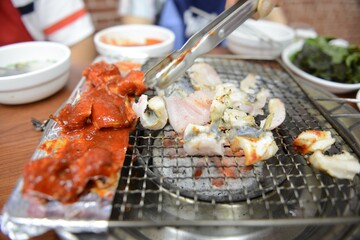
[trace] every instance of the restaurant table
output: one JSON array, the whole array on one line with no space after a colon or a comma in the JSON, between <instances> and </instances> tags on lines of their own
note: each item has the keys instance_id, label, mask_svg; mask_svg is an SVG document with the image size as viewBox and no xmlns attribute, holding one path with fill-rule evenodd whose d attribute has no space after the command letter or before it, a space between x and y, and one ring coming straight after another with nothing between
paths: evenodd
<instances>
[{"instance_id":1,"label":"restaurant table","mask_svg":"<svg viewBox=\"0 0 360 240\"><path fill-rule=\"evenodd\" d=\"M41 139L42 132L37 132L32 125L31 118L35 118L42 121L46 120L53 113L66 101L77 84L80 80L82 71L87 67L83 65L73 65L70 70L69 80L66 86L57 93L43 100L29 104L17 105L4 105L0 104L0 173L1 177L0 188L0 208L2 209L8 198L15 186L22 173L24 165L30 159ZM54 240L59 238L51 231L43 235L32 239L41 239ZM219 54L228 53L228 50L217 50L212 53ZM356 92L345 95L341 95L341 97L355 97ZM0 239L9 239L1 233L0 233Z\"/></svg>"}]
</instances>

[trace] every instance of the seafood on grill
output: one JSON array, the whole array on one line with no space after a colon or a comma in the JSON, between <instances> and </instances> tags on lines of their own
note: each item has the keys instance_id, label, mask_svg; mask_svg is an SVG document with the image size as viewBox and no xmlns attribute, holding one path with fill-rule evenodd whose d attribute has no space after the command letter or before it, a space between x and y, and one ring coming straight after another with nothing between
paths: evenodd
<instances>
[{"instance_id":1,"label":"seafood on grill","mask_svg":"<svg viewBox=\"0 0 360 240\"><path fill-rule=\"evenodd\" d=\"M196 124L201 125L210 122L210 108L212 100L214 95L212 91L208 90L200 90L189 94L188 96L184 96L173 94L168 97L164 97L169 118L169 123L177 133L183 133L185 129L188 124Z\"/></svg>"},{"instance_id":2,"label":"seafood on grill","mask_svg":"<svg viewBox=\"0 0 360 240\"><path fill-rule=\"evenodd\" d=\"M294 140L293 144L295 151L303 155L311 154L308 158L308 162L315 168L325 172L334 177L342 179L346 179L353 180L353 179L357 173L360 173L360 164L358 160L352 155L348 152L344 151L338 154L329 155L323 154L337 141L331 135L331 131L310 130L306 130L298 135Z\"/></svg>"},{"instance_id":3,"label":"seafood on grill","mask_svg":"<svg viewBox=\"0 0 360 240\"><path fill-rule=\"evenodd\" d=\"M323 154L321 151L315 151L308 159L309 163L316 168L327 173L332 176L341 179L346 179L353 180L356 174L360 173L360 164L357 158L350 154L349 152L345 151L339 154L336 154L331 156Z\"/></svg>"},{"instance_id":4,"label":"seafood on grill","mask_svg":"<svg viewBox=\"0 0 360 240\"><path fill-rule=\"evenodd\" d=\"M207 63L203 62L198 62L196 63L195 63L188 69L187 73L189 74L190 80L195 90L201 90L208 89L213 90L218 84L222 84L220 77L216 71L212 66Z\"/></svg>"},{"instance_id":5,"label":"seafood on grill","mask_svg":"<svg viewBox=\"0 0 360 240\"><path fill-rule=\"evenodd\" d=\"M244 130L247 129L251 129L251 127L256 127L256 123L254 117L250 115L249 115L242 111L238 109L232 108L226 108L223 113L222 117L220 118L218 122L218 126L219 128L224 130L225 129L229 130L232 129L236 129L239 131L240 129Z\"/></svg>"},{"instance_id":6,"label":"seafood on grill","mask_svg":"<svg viewBox=\"0 0 360 240\"><path fill-rule=\"evenodd\" d=\"M268 131L266 132L262 132L258 137L236 136L233 139L232 137L230 146L233 152L236 152L240 150L244 150L245 160L245 165L251 165L259 161L268 159L274 156L278 150L277 146L272 133Z\"/></svg>"},{"instance_id":7,"label":"seafood on grill","mask_svg":"<svg viewBox=\"0 0 360 240\"><path fill-rule=\"evenodd\" d=\"M256 81L254 74L249 74L245 79L245 83L240 82L240 89L231 83L220 84L216 86L214 97L211 103L210 110L210 122L202 124L197 124L193 123L189 124L184 133L184 149L188 155L224 155L224 145L229 145L233 152L237 152L243 150L245 158L245 165L251 165L259 161L267 159L275 155L278 149L271 131L280 125L285 119L286 114L285 107L280 99L270 99L269 104L269 116L264 121L263 126L259 126L255 120L256 115L263 114L263 108L266 104L269 93L265 89L261 89L256 93L254 88ZM208 142L201 145L201 141L205 142L206 138Z\"/></svg>"},{"instance_id":8,"label":"seafood on grill","mask_svg":"<svg viewBox=\"0 0 360 240\"><path fill-rule=\"evenodd\" d=\"M215 96L212 103L210 110L212 118L210 119L213 121L218 121L222 116L225 109L230 108L235 108L249 114L255 116L264 114L262 108L265 106L268 95L268 90L262 89L257 93L255 97L255 101L250 101L250 96L247 92L243 91L239 88L237 88L234 84L230 83L225 83L217 86L215 92Z\"/></svg>"},{"instance_id":9,"label":"seafood on grill","mask_svg":"<svg viewBox=\"0 0 360 240\"><path fill-rule=\"evenodd\" d=\"M154 96L149 101L147 95L143 94L140 97L137 103L132 103L132 107L139 118L141 123L143 127L152 130L158 130L163 128L166 124L168 120L168 116L165 105L165 102L162 97L158 96Z\"/></svg>"},{"instance_id":10,"label":"seafood on grill","mask_svg":"<svg viewBox=\"0 0 360 240\"><path fill-rule=\"evenodd\" d=\"M190 81L184 77L164 90L157 90L159 95L164 99L169 122L175 132L183 136L183 144L185 152L189 155L199 155L206 156L215 155L224 156L224 146L229 147L234 153L244 149L245 165L250 165L269 158L275 155L278 149L271 131L277 127L285 120L286 114L285 107L280 99L270 99L268 106L269 116L259 125L255 119L258 115L264 115L264 110L270 94L265 88L256 89L256 76L250 72L237 86L233 83L223 83L215 70L210 64L200 62L195 64L187 71ZM145 110L144 105L141 111L137 110L145 98L141 97L133 107L141 121L142 115Z\"/></svg>"},{"instance_id":11,"label":"seafood on grill","mask_svg":"<svg viewBox=\"0 0 360 240\"><path fill-rule=\"evenodd\" d=\"M267 119L260 121L260 126L265 130L272 130L276 128L281 125L281 123L285 120L286 116L286 111L284 103L279 99L278 98L274 98L269 100L268 104L269 114L266 118Z\"/></svg>"},{"instance_id":12,"label":"seafood on grill","mask_svg":"<svg viewBox=\"0 0 360 240\"><path fill-rule=\"evenodd\" d=\"M241 82L240 80L240 90L249 94L253 94L255 92L254 89L256 85L256 78L254 74L253 73L249 73Z\"/></svg>"},{"instance_id":13,"label":"seafood on grill","mask_svg":"<svg viewBox=\"0 0 360 240\"><path fill-rule=\"evenodd\" d=\"M200 125L188 124L184 132L184 144L183 146L186 153L190 155L224 155L223 141L224 141L218 132L212 130L210 125L202 126Z\"/></svg>"},{"instance_id":14,"label":"seafood on grill","mask_svg":"<svg viewBox=\"0 0 360 240\"><path fill-rule=\"evenodd\" d=\"M296 152L297 152L304 155L310 152L320 151L323 152L330 148L335 142L335 138L332 137L330 131L310 130L306 130L298 135L294 140L293 142L293 146Z\"/></svg>"}]
</instances>

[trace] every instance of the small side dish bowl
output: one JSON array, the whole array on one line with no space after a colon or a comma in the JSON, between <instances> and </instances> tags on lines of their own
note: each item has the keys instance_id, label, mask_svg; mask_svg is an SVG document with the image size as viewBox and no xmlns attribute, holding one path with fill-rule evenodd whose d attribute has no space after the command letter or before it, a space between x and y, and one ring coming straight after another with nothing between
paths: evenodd
<instances>
[{"instance_id":1,"label":"small side dish bowl","mask_svg":"<svg viewBox=\"0 0 360 240\"><path fill-rule=\"evenodd\" d=\"M175 39L174 33L170 30L163 27L151 25L132 24L126 25L116 26L104 29L95 34L94 38L94 42L97 50L100 55L113 57L138 58L158 57L165 56L173 50Z\"/></svg>"},{"instance_id":2,"label":"small side dish bowl","mask_svg":"<svg viewBox=\"0 0 360 240\"><path fill-rule=\"evenodd\" d=\"M264 20L258 20L248 19L237 29L227 37L227 44L230 51L246 58L263 59L273 59L279 56L284 49L293 42L295 38L295 34L294 30L287 26L282 24L270 21Z\"/></svg>"},{"instance_id":3,"label":"small side dish bowl","mask_svg":"<svg viewBox=\"0 0 360 240\"><path fill-rule=\"evenodd\" d=\"M302 79L313 83L332 93L338 94L352 92L360 89L360 83L352 83L354 84L346 83L341 83L328 80L317 77L308 73L304 71L298 67L291 61L291 57L297 52L301 50L304 43L303 41L299 41L289 46L283 51L281 56L282 60L287 67L298 76Z\"/></svg>"},{"instance_id":4,"label":"small side dish bowl","mask_svg":"<svg viewBox=\"0 0 360 240\"><path fill-rule=\"evenodd\" d=\"M70 59L71 53L68 47L60 43L40 41L32 41L12 44L4 46L0 48L0 104L22 104L34 102L43 99L52 95L64 87L68 79L70 66Z\"/></svg>"}]
</instances>

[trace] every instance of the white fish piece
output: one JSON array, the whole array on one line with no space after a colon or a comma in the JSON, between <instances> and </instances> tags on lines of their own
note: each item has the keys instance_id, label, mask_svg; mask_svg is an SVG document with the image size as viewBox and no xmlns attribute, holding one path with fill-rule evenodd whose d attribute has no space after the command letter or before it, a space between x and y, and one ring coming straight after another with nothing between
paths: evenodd
<instances>
[{"instance_id":1,"label":"white fish piece","mask_svg":"<svg viewBox=\"0 0 360 240\"><path fill-rule=\"evenodd\" d=\"M144 128L152 130L158 130L163 128L166 124L168 120L168 116L165 104L165 102L162 97L156 96L152 97L148 102L148 96L144 94L140 96L140 97L137 103L133 103L132 107L134 111L140 119L140 121Z\"/></svg>"},{"instance_id":2,"label":"white fish piece","mask_svg":"<svg viewBox=\"0 0 360 240\"><path fill-rule=\"evenodd\" d=\"M218 85L223 83L220 77L216 71L210 64L203 62L197 62L192 65L187 71L189 75L190 79L191 82L195 90L203 90L207 89L212 90Z\"/></svg>"},{"instance_id":3,"label":"white fish piece","mask_svg":"<svg viewBox=\"0 0 360 240\"><path fill-rule=\"evenodd\" d=\"M212 102L212 103L210 107L210 117L212 122L214 123L219 121L222 117L224 113L224 112L227 108L226 104L225 104L218 99L215 98Z\"/></svg>"},{"instance_id":4,"label":"white fish piece","mask_svg":"<svg viewBox=\"0 0 360 240\"><path fill-rule=\"evenodd\" d=\"M252 109L251 107L249 112L248 110L248 113L254 116L261 115L263 115L264 114L263 109L266 103L267 99L269 95L269 94L268 90L264 89L262 89L257 93L256 97L256 101L252 103L250 103L250 106L252 106Z\"/></svg>"},{"instance_id":5,"label":"white fish piece","mask_svg":"<svg viewBox=\"0 0 360 240\"><path fill-rule=\"evenodd\" d=\"M296 152L297 152L301 154L306 154L310 152L320 151L323 152L330 148L333 143L334 145L335 141L335 140L332 136L330 131L310 130L306 130L298 135L294 140L293 142L293 146Z\"/></svg>"},{"instance_id":6,"label":"white fish piece","mask_svg":"<svg viewBox=\"0 0 360 240\"><path fill-rule=\"evenodd\" d=\"M254 107L256 107L255 103L249 101L249 96L247 93L243 92L238 89L235 90L237 91L232 91L230 94L225 96L226 104L229 107L233 107L250 114L254 112Z\"/></svg>"},{"instance_id":7,"label":"white fish piece","mask_svg":"<svg viewBox=\"0 0 360 240\"><path fill-rule=\"evenodd\" d=\"M272 130L276 128L281 125L284 121L286 117L286 111L284 103L279 99L277 98L272 98L274 99L270 99L268 104L269 114L266 119L261 121L260 123L260 127L261 127L265 130Z\"/></svg>"},{"instance_id":8,"label":"white fish piece","mask_svg":"<svg viewBox=\"0 0 360 240\"><path fill-rule=\"evenodd\" d=\"M250 110L245 103L249 102L248 101L248 97L246 93L240 91L234 84L230 83L226 83L216 86L214 101L213 99L212 103L211 108L210 107L211 119L214 123L215 122L221 119L223 115L225 110L230 107L245 111L246 112Z\"/></svg>"},{"instance_id":9,"label":"white fish piece","mask_svg":"<svg viewBox=\"0 0 360 240\"><path fill-rule=\"evenodd\" d=\"M254 88L256 84L256 78L254 74L253 73L249 73L244 79L240 81L240 90L244 91L245 92L250 94L254 94L255 92Z\"/></svg>"},{"instance_id":10,"label":"white fish piece","mask_svg":"<svg viewBox=\"0 0 360 240\"><path fill-rule=\"evenodd\" d=\"M320 151L315 151L309 158L308 160L312 166L320 170L325 172L334 177L341 179L346 179L353 180L356 174L360 172L360 164L358 160L352 155L349 152L345 151L343 153L330 156L324 154Z\"/></svg>"},{"instance_id":11,"label":"white fish piece","mask_svg":"<svg viewBox=\"0 0 360 240\"><path fill-rule=\"evenodd\" d=\"M233 141L231 140L238 136L241 136L249 138L257 138L263 133L263 129L262 129L257 126L242 126L244 127L231 128L230 130L226 131L226 134L225 134L229 142Z\"/></svg>"},{"instance_id":12,"label":"white fish piece","mask_svg":"<svg viewBox=\"0 0 360 240\"><path fill-rule=\"evenodd\" d=\"M219 126L221 129L226 129L239 128L251 126L256 126L255 120L253 116L249 115L242 111L237 109L227 108L224 112L220 123Z\"/></svg>"},{"instance_id":13,"label":"white fish piece","mask_svg":"<svg viewBox=\"0 0 360 240\"><path fill-rule=\"evenodd\" d=\"M238 90L236 86L232 83L224 83L216 86L215 91L215 97L222 97L222 96L230 94L230 93Z\"/></svg>"},{"instance_id":14,"label":"white fish piece","mask_svg":"<svg viewBox=\"0 0 360 240\"><path fill-rule=\"evenodd\" d=\"M268 131L266 132L262 132L259 137L236 136L230 140L230 145L232 152L236 152L242 149L244 151L245 159L245 165L251 165L259 161L268 159L274 156L278 150L277 146L272 133Z\"/></svg>"},{"instance_id":15,"label":"white fish piece","mask_svg":"<svg viewBox=\"0 0 360 240\"><path fill-rule=\"evenodd\" d=\"M142 94L139 98L137 103L134 102L132 105L132 107L137 116L140 118L144 112L147 106L148 102L148 96L144 94Z\"/></svg>"},{"instance_id":16,"label":"white fish piece","mask_svg":"<svg viewBox=\"0 0 360 240\"><path fill-rule=\"evenodd\" d=\"M230 92L230 88L234 87L234 85L232 84L225 84L227 83L216 86L215 95L210 108L211 121L214 122L220 120L223 115L223 113L227 107L224 96Z\"/></svg>"},{"instance_id":17,"label":"white fish piece","mask_svg":"<svg viewBox=\"0 0 360 240\"><path fill-rule=\"evenodd\" d=\"M254 102L249 101L249 94L243 91L242 91L233 84L229 83L227 83L216 86L215 96L210 109L211 116L211 120L214 122L218 121L223 117L224 111L228 108L232 108L240 110L245 112L253 116L256 116L263 113L262 109L265 105L269 94L267 90L262 89L257 93L256 98Z\"/></svg>"},{"instance_id":18,"label":"white fish piece","mask_svg":"<svg viewBox=\"0 0 360 240\"><path fill-rule=\"evenodd\" d=\"M190 155L201 155L205 156L214 155L224 155L223 141L220 136L213 131L211 131L211 127L209 125L203 126L191 124L188 124L184 132L184 144L183 146L186 153Z\"/></svg>"},{"instance_id":19,"label":"white fish piece","mask_svg":"<svg viewBox=\"0 0 360 240\"><path fill-rule=\"evenodd\" d=\"M192 123L193 124L202 125L210 121L210 107L214 96L214 92L209 90L200 90L186 96L179 96L175 94L168 97L164 97L169 118L169 121L174 130L178 133L182 133L184 131L188 124Z\"/></svg>"},{"instance_id":20,"label":"white fish piece","mask_svg":"<svg viewBox=\"0 0 360 240\"><path fill-rule=\"evenodd\" d=\"M157 95L160 96L168 96L166 97L173 95L181 96L185 97L192 93L196 92L195 91L190 81L187 77L181 77L179 80L174 83L163 89L156 88Z\"/></svg>"}]
</instances>

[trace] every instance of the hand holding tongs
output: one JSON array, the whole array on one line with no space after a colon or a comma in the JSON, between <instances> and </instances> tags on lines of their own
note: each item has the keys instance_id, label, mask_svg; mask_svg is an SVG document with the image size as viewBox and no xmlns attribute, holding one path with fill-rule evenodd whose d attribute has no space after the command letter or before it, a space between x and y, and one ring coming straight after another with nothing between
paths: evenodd
<instances>
[{"instance_id":1,"label":"hand holding tongs","mask_svg":"<svg viewBox=\"0 0 360 240\"><path fill-rule=\"evenodd\" d=\"M190 38L180 50L176 50L159 62L147 72L146 71L144 82L149 88L157 87L162 89L179 79L185 72L189 68L193 65L195 59L213 49L231 33L256 12L257 6L259 0L239 0L239 1L222 13L209 24Z\"/></svg>"}]
</instances>

